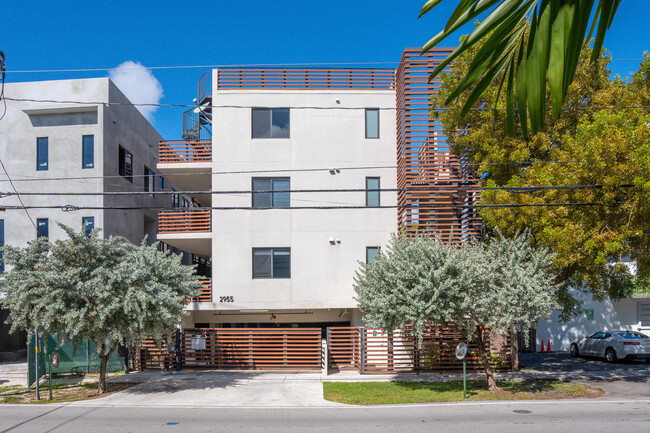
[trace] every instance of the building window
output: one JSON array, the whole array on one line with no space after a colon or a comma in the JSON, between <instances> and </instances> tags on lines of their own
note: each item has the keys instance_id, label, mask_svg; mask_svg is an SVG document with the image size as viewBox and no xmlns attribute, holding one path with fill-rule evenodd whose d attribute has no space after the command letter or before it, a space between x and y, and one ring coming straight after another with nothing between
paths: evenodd
<instances>
[{"instance_id":1,"label":"building window","mask_svg":"<svg viewBox=\"0 0 650 433\"><path fill-rule=\"evenodd\" d=\"M252 206L255 208L285 208L290 206L290 178L286 177L280 178L252 178Z\"/></svg>"},{"instance_id":2,"label":"building window","mask_svg":"<svg viewBox=\"0 0 650 433\"><path fill-rule=\"evenodd\" d=\"M252 138L290 138L290 108L252 108Z\"/></svg>"},{"instance_id":3,"label":"building window","mask_svg":"<svg viewBox=\"0 0 650 433\"><path fill-rule=\"evenodd\" d=\"M130 182L133 182L133 171L132 169L133 157L131 153L122 147L120 145L119 150L119 175L122 176Z\"/></svg>"},{"instance_id":4,"label":"building window","mask_svg":"<svg viewBox=\"0 0 650 433\"><path fill-rule=\"evenodd\" d=\"M159 189L160 191L164 191L165 187L165 181L164 177L160 176L159 177Z\"/></svg>"},{"instance_id":5,"label":"building window","mask_svg":"<svg viewBox=\"0 0 650 433\"><path fill-rule=\"evenodd\" d=\"M369 264L379 256L380 252L380 247L367 247L366 250L366 264Z\"/></svg>"},{"instance_id":6,"label":"building window","mask_svg":"<svg viewBox=\"0 0 650 433\"><path fill-rule=\"evenodd\" d=\"M3 257L3 252L2 248L4 245L4 220L0 218L0 274L4 273L5 269Z\"/></svg>"},{"instance_id":7,"label":"building window","mask_svg":"<svg viewBox=\"0 0 650 433\"><path fill-rule=\"evenodd\" d=\"M37 171L48 171L48 137L42 137L37 139Z\"/></svg>"},{"instance_id":8,"label":"building window","mask_svg":"<svg viewBox=\"0 0 650 433\"><path fill-rule=\"evenodd\" d=\"M380 177L366 177L366 207L380 207Z\"/></svg>"},{"instance_id":9,"label":"building window","mask_svg":"<svg viewBox=\"0 0 650 433\"><path fill-rule=\"evenodd\" d=\"M94 168L94 135L84 135L82 138L82 168L87 169Z\"/></svg>"},{"instance_id":10,"label":"building window","mask_svg":"<svg viewBox=\"0 0 650 433\"><path fill-rule=\"evenodd\" d=\"M282 278L290 278L290 258L291 260L290 248L253 248L253 279L271 278L275 279Z\"/></svg>"},{"instance_id":11,"label":"building window","mask_svg":"<svg viewBox=\"0 0 650 433\"><path fill-rule=\"evenodd\" d=\"M379 128L379 109L369 109L371 108L365 110L365 138L370 139L377 139L380 137Z\"/></svg>"},{"instance_id":12,"label":"building window","mask_svg":"<svg viewBox=\"0 0 650 433\"><path fill-rule=\"evenodd\" d=\"M40 219L37 219L37 238L45 238L47 241L49 238L49 224L48 219L44 218Z\"/></svg>"},{"instance_id":13,"label":"building window","mask_svg":"<svg viewBox=\"0 0 650 433\"><path fill-rule=\"evenodd\" d=\"M95 227L94 224L94 217L82 217L82 226L85 236L89 238L90 234Z\"/></svg>"},{"instance_id":14,"label":"building window","mask_svg":"<svg viewBox=\"0 0 650 433\"><path fill-rule=\"evenodd\" d=\"M144 166L144 191L147 192L153 193L155 190L155 175L153 171L151 170L146 166Z\"/></svg>"}]
</instances>

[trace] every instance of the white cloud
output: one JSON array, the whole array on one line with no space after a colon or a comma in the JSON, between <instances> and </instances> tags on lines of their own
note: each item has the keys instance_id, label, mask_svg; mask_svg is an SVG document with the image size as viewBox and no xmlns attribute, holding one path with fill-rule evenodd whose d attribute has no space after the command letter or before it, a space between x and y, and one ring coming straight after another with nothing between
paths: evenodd
<instances>
[{"instance_id":1,"label":"white cloud","mask_svg":"<svg viewBox=\"0 0 650 433\"><path fill-rule=\"evenodd\" d=\"M163 89L161 84L155 76L139 62L126 61L109 71L109 77L133 104L158 104L163 96ZM158 107L145 105L143 106L137 106L138 110L151 122L154 113Z\"/></svg>"}]
</instances>

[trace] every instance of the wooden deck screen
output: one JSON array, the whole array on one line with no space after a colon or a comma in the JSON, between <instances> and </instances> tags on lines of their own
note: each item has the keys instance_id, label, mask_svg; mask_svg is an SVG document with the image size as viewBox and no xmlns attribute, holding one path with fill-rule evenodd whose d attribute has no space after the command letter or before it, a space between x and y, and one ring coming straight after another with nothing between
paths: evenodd
<instances>
[{"instance_id":1,"label":"wooden deck screen","mask_svg":"<svg viewBox=\"0 0 650 433\"><path fill-rule=\"evenodd\" d=\"M443 241L461 245L471 237L480 235L481 221L477 210L471 207L479 198L478 182L476 175L468 166L466 159L451 153L440 122L431 118L431 95L436 93L441 83L439 77L430 82L428 76L435 68L452 50L447 48L434 49L420 57L420 49L412 48L404 51L396 76L397 144L398 228L409 236L425 232L442 236Z\"/></svg>"},{"instance_id":2,"label":"wooden deck screen","mask_svg":"<svg viewBox=\"0 0 650 433\"><path fill-rule=\"evenodd\" d=\"M438 373L457 372L462 370L462 361L457 360L454 353L456 345L465 339L461 332L451 327L429 327L425 333L421 348L418 349L414 336L398 330L388 333L378 329L356 328L329 328L329 368L336 370L356 370L364 374L373 374L409 372L427 372ZM486 347L490 350L493 367L498 370L507 370L510 366L510 339L498 336L486 336ZM476 352L476 342L472 341L469 345L470 353L467 357L467 367L469 371L481 371L482 367Z\"/></svg>"},{"instance_id":3,"label":"wooden deck screen","mask_svg":"<svg viewBox=\"0 0 650 433\"><path fill-rule=\"evenodd\" d=\"M321 370L321 330L317 328L221 328L199 329L184 329L182 340L182 355L181 360L183 369L245 369L268 370ZM194 335L205 335L205 350L192 350L192 339Z\"/></svg>"}]
</instances>

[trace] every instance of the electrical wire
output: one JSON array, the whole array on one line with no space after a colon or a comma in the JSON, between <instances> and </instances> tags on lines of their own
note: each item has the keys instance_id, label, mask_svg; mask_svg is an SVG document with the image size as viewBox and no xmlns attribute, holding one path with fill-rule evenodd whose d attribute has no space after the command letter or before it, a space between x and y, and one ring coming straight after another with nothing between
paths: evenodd
<instances>
[{"instance_id":1,"label":"electrical wire","mask_svg":"<svg viewBox=\"0 0 650 433\"><path fill-rule=\"evenodd\" d=\"M60 100L46 99L24 98L17 98L5 97L6 100L17 102L54 103L86 105L131 106L167 107L184 108L196 108L196 105L188 104L173 104L117 102L93 101ZM601 110L624 109L650 109L650 105L633 105L629 106L590 106L578 107L574 106L562 107L562 110ZM367 110L367 106L359 107L331 106L326 107L320 106L284 106L281 108L315 110ZM211 105L210 108L245 109L259 108L259 105L255 106L251 105ZM507 109L506 107L473 107L469 110L476 111L503 111ZM409 111L415 111L410 107L372 107L375 109L382 111L400 110ZM462 110L462 107L429 107L435 111L455 111ZM547 107L546 110L551 110L553 107Z\"/></svg>"},{"instance_id":2,"label":"electrical wire","mask_svg":"<svg viewBox=\"0 0 650 433\"><path fill-rule=\"evenodd\" d=\"M525 186L515 187L511 186L497 187L482 187L478 185L463 186L451 185L415 186L404 188L380 188L376 189L358 188L334 189L305 189L261 190L214 190L204 191L200 190L190 191L179 190L175 191L162 190L140 191L87 192L24 192L20 193L0 192L0 198L16 195L29 196L121 196L164 195L178 194L183 195L231 195L285 193L338 193L377 192L405 192L409 193L426 192L444 192L467 191L474 192L496 190L504 190L511 193L534 192L545 190L571 190L602 189L603 185L588 185L536 186ZM617 186L621 188L633 188L634 184L626 184Z\"/></svg>"},{"instance_id":3,"label":"electrical wire","mask_svg":"<svg viewBox=\"0 0 650 433\"><path fill-rule=\"evenodd\" d=\"M28 209L24 204L21 197L12 181L10 176L5 166L3 161L0 159L0 164L2 167L4 172L12 186L22 207L30 220L35 229L37 230L37 229L36 225L29 212L28 213Z\"/></svg>"},{"instance_id":4,"label":"electrical wire","mask_svg":"<svg viewBox=\"0 0 650 433\"><path fill-rule=\"evenodd\" d=\"M247 68L266 67L277 68L288 67L311 66L323 67L332 66L361 65L400 65L408 62L394 61L384 61L372 62L302 62L275 64L271 63L265 64L222 64L188 65L144 66L125 68L121 68L121 70L154 70L177 69L209 69L232 68ZM103 72L115 69L115 67L110 68L80 68L58 69L24 70L11 70L6 72L13 73L50 73L73 72ZM628 62L635 61L643 61L643 58L635 58L607 59L597 59L603 61L624 61ZM472 61L466 61L458 60L453 63L469 63ZM584 60L588 63L592 60Z\"/></svg>"}]
</instances>

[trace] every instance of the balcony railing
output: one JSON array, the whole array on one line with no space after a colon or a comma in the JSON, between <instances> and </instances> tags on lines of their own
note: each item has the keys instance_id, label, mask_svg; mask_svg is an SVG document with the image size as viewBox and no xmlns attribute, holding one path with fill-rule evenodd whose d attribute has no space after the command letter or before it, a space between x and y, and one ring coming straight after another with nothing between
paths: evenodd
<instances>
[{"instance_id":1,"label":"balcony railing","mask_svg":"<svg viewBox=\"0 0 650 433\"><path fill-rule=\"evenodd\" d=\"M188 297L187 302L212 302L212 291L211 280L200 280L201 286L197 288L200 292L197 296L193 297Z\"/></svg>"},{"instance_id":2,"label":"balcony railing","mask_svg":"<svg viewBox=\"0 0 650 433\"><path fill-rule=\"evenodd\" d=\"M158 234L164 234L195 233L211 233L211 214L210 210L191 210L189 211L170 211L160 212L158 216Z\"/></svg>"},{"instance_id":3,"label":"balcony railing","mask_svg":"<svg viewBox=\"0 0 650 433\"><path fill-rule=\"evenodd\" d=\"M389 68L297 68L265 67L261 68L228 67L219 69L217 88L219 89L257 88L282 89L367 89L371 90L394 89L394 70Z\"/></svg>"},{"instance_id":4,"label":"balcony railing","mask_svg":"<svg viewBox=\"0 0 650 433\"><path fill-rule=\"evenodd\" d=\"M164 141L159 143L159 163L181 163L204 162L211 162L211 141Z\"/></svg>"}]
</instances>

